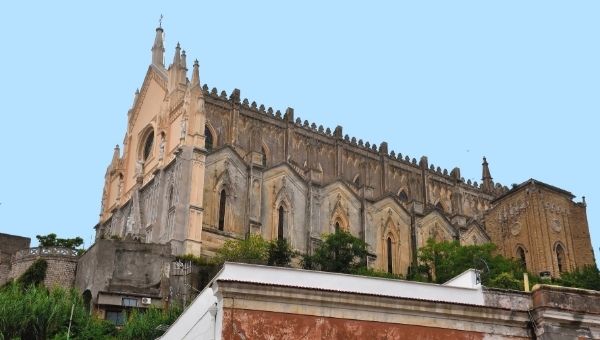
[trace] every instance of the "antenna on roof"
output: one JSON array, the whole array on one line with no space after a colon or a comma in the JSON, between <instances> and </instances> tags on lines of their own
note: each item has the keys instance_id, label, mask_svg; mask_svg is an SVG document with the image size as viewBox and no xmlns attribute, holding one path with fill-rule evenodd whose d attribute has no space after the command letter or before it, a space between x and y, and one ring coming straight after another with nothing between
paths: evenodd
<instances>
[{"instance_id":1,"label":"antenna on roof","mask_svg":"<svg viewBox=\"0 0 600 340\"><path fill-rule=\"evenodd\" d=\"M159 20L159 28L162 28L162 22L163 18L164 18L162 14L161 13Z\"/></svg>"}]
</instances>

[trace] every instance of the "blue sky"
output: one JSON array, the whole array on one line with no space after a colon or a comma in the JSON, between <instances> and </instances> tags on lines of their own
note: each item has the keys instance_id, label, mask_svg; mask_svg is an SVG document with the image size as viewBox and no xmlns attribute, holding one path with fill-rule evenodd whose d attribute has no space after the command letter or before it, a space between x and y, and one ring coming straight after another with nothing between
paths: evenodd
<instances>
[{"instance_id":1,"label":"blue sky","mask_svg":"<svg viewBox=\"0 0 600 340\"><path fill-rule=\"evenodd\" d=\"M378 144L385 139L394 151L417 158L425 154L433 164L449 170L458 165L465 179L481 181L481 156L487 156L494 180L508 186L532 177L573 192L579 202L586 195L590 228L596 254L600 243L600 186L595 182L599 160L595 146L600 144L596 114L600 113L600 50L596 39L600 30L599 1L430 1L354 3L348 2L209 2L54 2L4 1L0 5L3 14L0 62L4 66L0 92L0 145L2 163L0 167L0 232L29 236L54 232L64 237L83 236L89 245L98 216L104 176L114 145L123 141L127 114L136 88L140 87L151 57L150 51L159 17L163 13L168 64L178 41L187 52L189 64L197 58L201 64L201 82L228 92L239 87L242 97L280 110L294 106L296 116L331 128L341 124L348 135Z\"/></svg>"}]
</instances>

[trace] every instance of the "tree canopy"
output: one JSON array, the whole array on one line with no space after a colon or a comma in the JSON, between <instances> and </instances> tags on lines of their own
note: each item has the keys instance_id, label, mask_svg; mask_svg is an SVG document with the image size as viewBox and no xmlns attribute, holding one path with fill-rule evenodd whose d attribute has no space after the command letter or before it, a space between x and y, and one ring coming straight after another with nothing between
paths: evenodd
<instances>
[{"instance_id":1,"label":"tree canopy","mask_svg":"<svg viewBox=\"0 0 600 340\"><path fill-rule=\"evenodd\" d=\"M81 237L69 238L65 239L61 238L57 238L57 236L55 233L51 233L47 235L36 235L37 240L38 239L40 247L61 247L75 249L83 244L83 240Z\"/></svg>"},{"instance_id":2,"label":"tree canopy","mask_svg":"<svg viewBox=\"0 0 600 340\"><path fill-rule=\"evenodd\" d=\"M314 250L313 254L304 256L303 261L303 268L310 269L342 273L352 273L364 267L366 262L366 256L368 255L367 244L362 240L355 237L347 231L339 230L332 234L325 234L323 242Z\"/></svg>"},{"instance_id":3,"label":"tree canopy","mask_svg":"<svg viewBox=\"0 0 600 340\"><path fill-rule=\"evenodd\" d=\"M524 270L519 262L506 258L500 255L493 255L496 248L495 244L489 243L478 245L460 245L458 241L450 241L436 242L430 238L425 246L420 248L418 252L418 258L420 265L412 275L415 276L424 275L427 281L438 283L443 283L471 268L479 269L481 271L482 283L488 286L498 285L502 286L511 277L516 280L521 277ZM498 276L504 273L504 280L497 280ZM508 284L511 289L515 287L514 282ZM498 287L501 288L510 288L508 287Z\"/></svg>"}]
</instances>

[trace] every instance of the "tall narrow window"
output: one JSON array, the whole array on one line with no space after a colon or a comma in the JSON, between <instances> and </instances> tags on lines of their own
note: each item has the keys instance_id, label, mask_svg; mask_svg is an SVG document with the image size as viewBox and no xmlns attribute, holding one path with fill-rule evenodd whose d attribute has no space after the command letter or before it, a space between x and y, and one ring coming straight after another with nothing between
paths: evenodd
<instances>
[{"instance_id":1,"label":"tall narrow window","mask_svg":"<svg viewBox=\"0 0 600 340\"><path fill-rule=\"evenodd\" d=\"M209 130L208 126L205 126L205 149L209 151L213 149L213 136L210 129Z\"/></svg>"},{"instance_id":2,"label":"tall narrow window","mask_svg":"<svg viewBox=\"0 0 600 340\"><path fill-rule=\"evenodd\" d=\"M154 136L154 131L152 130L148 133L144 142L143 153L143 160L145 161L150 155L152 153Z\"/></svg>"},{"instance_id":3,"label":"tall narrow window","mask_svg":"<svg viewBox=\"0 0 600 340\"><path fill-rule=\"evenodd\" d=\"M267 163L267 160L266 149L263 147L261 151L262 151L262 166L265 167L266 167Z\"/></svg>"},{"instance_id":4,"label":"tall narrow window","mask_svg":"<svg viewBox=\"0 0 600 340\"><path fill-rule=\"evenodd\" d=\"M283 240L284 238L284 216L285 212L283 206L280 206L278 210L278 240Z\"/></svg>"},{"instance_id":5,"label":"tall narrow window","mask_svg":"<svg viewBox=\"0 0 600 340\"><path fill-rule=\"evenodd\" d=\"M557 261L559 272L560 273L564 272L566 268L565 267L565 253L563 248L559 243L556 247L556 251Z\"/></svg>"},{"instance_id":6,"label":"tall narrow window","mask_svg":"<svg viewBox=\"0 0 600 340\"><path fill-rule=\"evenodd\" d=\"M226 191L222 190L220 194L219 212L218 221L218 229L220 230L224 230L224 226L226 209Z\"/></svg>"},{"instance_id":7,"label":"tall narrow window","mask_svg":"<svg viewBox=\"0 0 600 340\"><path fill-rule=\"evenodd\" d=\"M389 236L387 239L387 269L388 273L393 273L393 266L392 262L393 258L392 249L392 240Z\"/></svg>"},{"instance_id":8,"label":"tall narrow window","mask_svg":"<svg viewBox=\"0 0 600 340\"><path fill-rule=\"evenodd\" d=\"M336 221L335 224L334 229L335 227L335 233L338 233L340 230L340 225L338 221Z\"/></svg>"},{"instance_id":9,"label":"tall narrow window","mask_svg":"<svg viewBox=\"0 0 600 340\"><path fill-rule=\"evenodd\" d=\"M527 269L527 267L525 251L522 247L518 247L517 250L517 256L523 269Z\"/></svg>"}]
</instances>

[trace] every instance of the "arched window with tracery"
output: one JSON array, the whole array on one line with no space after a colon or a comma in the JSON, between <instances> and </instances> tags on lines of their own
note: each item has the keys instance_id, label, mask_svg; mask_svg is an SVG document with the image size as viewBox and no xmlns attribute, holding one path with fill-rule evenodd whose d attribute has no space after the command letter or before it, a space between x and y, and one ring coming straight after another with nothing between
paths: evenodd
<instances>
[{"instance_id":1,"label":"arched window with tracery","mask_svg":"<svg viewBox=\"0 0 600 340\"><path fill-rule=\"evenodd\" d=\"M143 147L142 151L141 160L146 161L152 153L153 147L154 137L154 133L153 129L150 128L146 133L144 137Z\"/></svg>"},{"instance_id":2,"label":"arched window with tracery","mask_svg":"<svg viewBox=\"0 0 600 340\"><path fill-rule=\"evenodd\" d=\"M218 229L222 231L224 228L226 209L226 191L223 189L220 194L219 204L218 225Z\"/></svg>"},{"instance_id":3,"label":"arched window with tracery","mask_svg":"<svg viewBox=\"0 0 600 340\"><path fill-rule=\"evenodd\" d=\"M393 254L392 241L391 237L388 237L387 240L387 269L388 273L393 273Z\"/></svg>"},{"instance_id":4,"label":"arched window with tracery","mask_svg":"<svg viewBox=\"0 0 600 340\"><path fill-rule=\"evenodd\" d=\"M526 253L523 247L519 246L517 249L517 257L522 267L522 268L526 270L527 268Z\"/></svg>"},{"instance_id":5,"label":"arched window with tracery","mask_svg":"<svg viewBox=\"0 0 600 340\"><path fill-rule=\"evenodd\" d=\"M209 127L207 126L205 126L205 133L204 131L205 137L205 149L209 151L213 149L213 145L214 141L212 133Z\"/></svg>"},{"instance_id":6,"label":"arched window with tracery","mask_svg":"<svg viewBox=\"0 0 600 340\"><path fill-rule=\"evenodd\" d=\"M565 256L565 252L561 244L557 244L556 247L556 252L557 262L559 273L562 273L567 270L565 261L566 260Z\"/></svg>"}]
</instances>

